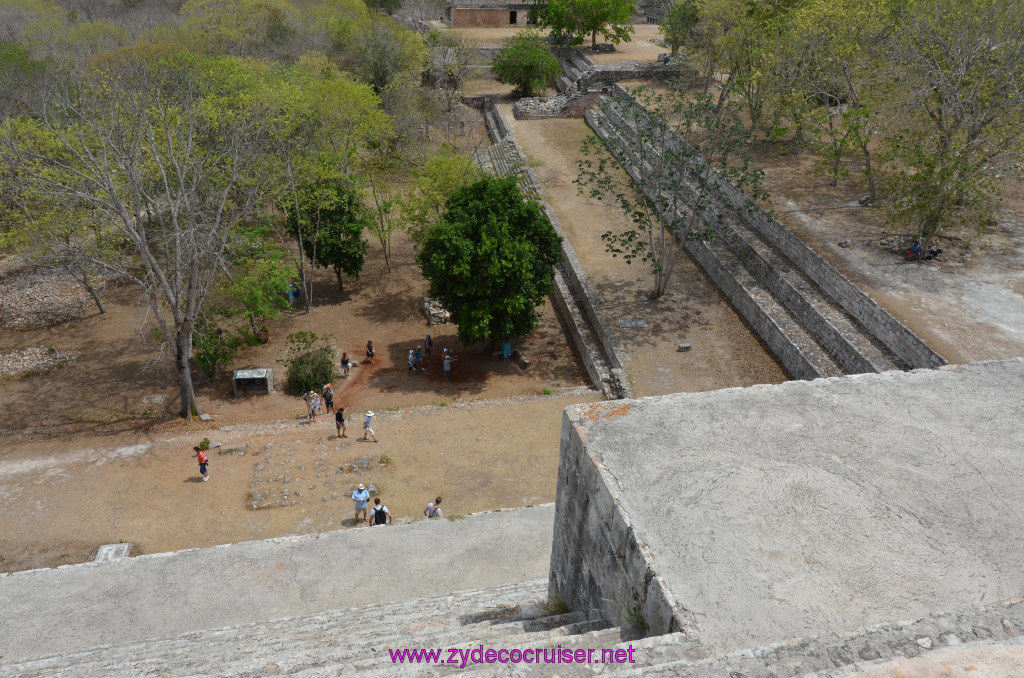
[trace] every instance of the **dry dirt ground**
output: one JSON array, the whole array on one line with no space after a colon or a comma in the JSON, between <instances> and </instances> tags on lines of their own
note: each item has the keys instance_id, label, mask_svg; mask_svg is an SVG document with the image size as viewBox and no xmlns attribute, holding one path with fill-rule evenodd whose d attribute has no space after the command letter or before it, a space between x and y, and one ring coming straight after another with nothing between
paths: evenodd
<instances>
[{"instance_id":1,"label":"dry dirt ground","mask_svg":"<svg viewBox=\"0 0 1024 678\"><path fill-rule=\"evenodd\" d=\"M552 501L561 411L567 404L598 398L598 393L578 388L586 379L549 304L542 307L540 328L517 344L532 362L526 371L496 358L485 346L461 347L450 324L428 328L419 307L426 290L408 241L396 241L391 273L386 272L382 257L373 249L362 276L339 292L331 274L318 273L312 313L290 312L270 326L271 342L242 353L233 367L273 367L284 352L286 333L304 329L333 334L338 353L345 349L361 363L348 378L335 379L336 401L356 420L347 440L325 443L335 435L332 417L321 417L314 426L298 423L304 403L280 388L272 395L233 399L229 372L198 390L201 405L213 422L185 422L174 417L178 405L140 297L130 287L112 290L109 313L101 316L89 307L81 318L47 329L0 333L0 352L32 346L51 346L77 354L77 360L65 368L4 381L0 393L4 413L0 450L0 571L91 560L98 545L125 539L150 552L334 528L349 514L342 482L324 471L368 454L385 481L371 475L398 516L416 513L416 507L440 493L456 513ZM284 485L284 474L327 489L326 479L335 483L326 502L275 508L253 511L246 497L266 486ZM213 481L199 485L190 451L204 436L227 444L248 443L249 456L213 456ZM406 354L430 330L436 344L424 374L408 375ZM273 462L285 461L282 473L256 472L251 452L275 440ZM379 413L379 444L357 442L360 417L369 408ZM452 383L443 380L439 357L444 347L457 353ZM477 399L504 404L468 412L453 406ZM378 354L374 365L362 364L366 339L373 339ZM389 420L416 407L427 407L393 427ZM319 472L308 477L289 468L293 460ZM392 458L391 466L378 468L380 454ZM267 430L259 422L285 422ZM562 396L544 398L545 388Z\"/></svg>"}]
</instances>

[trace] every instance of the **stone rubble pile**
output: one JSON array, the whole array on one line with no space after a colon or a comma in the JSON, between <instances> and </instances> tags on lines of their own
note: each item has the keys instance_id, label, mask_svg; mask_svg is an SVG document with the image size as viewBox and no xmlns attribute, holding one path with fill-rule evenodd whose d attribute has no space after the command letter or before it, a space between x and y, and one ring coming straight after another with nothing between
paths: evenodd
<instances>
[{"instance_id":1,"label":"stone rubble pile","mask_svg":"<svg viewBox=\"0 0 1024 678\"><path fill-rule=\"evenodd\" d=\"M19 376L31 372L41 372L65 365L75 360L75 355L68 352L36 347L0 352L0 379Z\"/></svg>"},{"instance_id":2,"label":"stone rubble pile","mask_svg":"<svg viewBox=\"0 0 1024 678\"><path fill-rule=\"evenodd\" d=\"M446 324L451 321L450 312L444 309L440 301L429 297L424 297L422 309L425 316L427 317L428 325Z\"/></svg>"},{"instance_id":3,"label":"stone rubble pile","mask_svg":"<svg viewBox=\"0 0 1024 678\"><path fill-rule=\"evenodd\" d=\"M0 280L3 292L0 296L0 329L11 331L22 331L54 326L80 316L91 303L86 294L76 283L51 270L34 268L11 273Z\"/></svg>"}]
</instances>

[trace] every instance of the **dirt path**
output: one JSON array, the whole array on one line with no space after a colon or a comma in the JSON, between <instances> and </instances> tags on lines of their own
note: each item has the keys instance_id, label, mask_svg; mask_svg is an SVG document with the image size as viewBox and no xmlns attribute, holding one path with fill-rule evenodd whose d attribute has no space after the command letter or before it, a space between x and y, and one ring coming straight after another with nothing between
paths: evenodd
<instances>
[{"instance_id":1,"label":"dirt path","mask_svg":"<svg viewBox=\"0 0 1024 678\"><path fill-rule=\"evenodd\" d=\"M513 120L509 105L503 105L505 118L511 122L517 140L535 168L557 216L574 247L593 288L601 301L604 325L613 331L630 357L625 367L635 395L640 396L782 382L785 374L720 293L689 257L682 260L675 272L668 293L655 302L646 297L652 283L649 271L641 262L629 265L607 253L600 234L612 228L627 229L631 224L617 207L579 195L573 181L577 176L582 142L591 132L582 119L561 119L526 121ZM643 318L650 327L639 330L621 330L617 322L624 318ZM677 351L678 343L692 343L693 349L683 354Z\"/></svg>"}]
</instances>

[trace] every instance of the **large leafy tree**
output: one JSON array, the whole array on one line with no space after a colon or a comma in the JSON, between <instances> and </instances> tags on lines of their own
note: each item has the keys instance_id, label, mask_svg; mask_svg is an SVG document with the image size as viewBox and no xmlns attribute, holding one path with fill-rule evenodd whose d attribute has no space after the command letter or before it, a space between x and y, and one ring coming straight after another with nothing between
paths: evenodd
<instances>
[{"instance_id":1,"label":"large leafy tree","mask_svg":"<svg viewBox=\"0 0 1024 678\"><path fill-rule=\"evenodd\" d=\"M701 17L699 0L682 0L669 9L664 19L658 27L665 40L665 44L671 48L671 54L674 58L680 49L691 37Z\"/></svg>"},{"instance_id":2,"label":"large leafy tree","mask_svg":"<svg viewBox=\"0 0 1024 678\"><path fill-rule=\"evenodd\" d=\"M493 60L492 71L496 79L500 82L514 85L516 94L529 97L554 84L561 70L558 60L551 52L543 37L535 31L524 31L506 40L502 49Z\"/></svg>"},{"instance_id":3,"label":"large leafy tree","mask_svg":"<svg viewBox=\"0 0 1024 678\"><path fill-rule=\"evenodd\" d=\"M592 47L596 47L598 34L615 44L630 41L633 31L630 21L636 10L636 3L632 0L550 0L544 4L536 5L531 10L531 17L535 18L540 26L550 28L558 43L564 46L572 46L582 44L589 35L591 39Z\"/></svg>"},{"instance_id":4,"label":"large leafy tree","mask_svg":"<svg viewBox=\"0 0 1024 678\"><path fill-rule=\"evenodd\" d=\"M356 194L344 181L329 181L305 186L300 190L299 211L294 211L292 202L282 202L281 207L286 214L289 232L303 234L302 240L306 256L317 265L333 270L337 278L339 290L343 289L343 274L356 278L362 270L368 245L362 233L373 225L373 218L369 211L360 203Z\"/></svg>"},{"instance_id":5,"label":"large leafy tree","mask_svg":"<svg viewBox=\"0 0 1024 678\"><path fill-rule=\"evenodd\" d=\"M499 340L528 334L537 326L537 309L551 291L554 265L560 260L560 238L536 202L524 200L514 178L484 178L455 192L448 201L444 218L430 229L418 259L424 275L430 282L430 294L441 301L458 327L459 340L468 345L486 339Z\"/></svg>"},{"instance_id":6,"label":"large leafy tree","mask_svg":"<svg viewBox=\"0 0 1024 678\"><path fill-rule=\"evenodd\" d=\"M888 46L897 91L906 93L895 112L900 124L887 140L889 160L883 190L893 222L916 229L925 239L951 227L983 232L995 222L994 211L999 198L1000 178L1004 173L1019 176L1024 140L1024 15L1018 5L992 0L917 0L901 7L900 30L893 32Z\"/></svg>"}]
</instances>

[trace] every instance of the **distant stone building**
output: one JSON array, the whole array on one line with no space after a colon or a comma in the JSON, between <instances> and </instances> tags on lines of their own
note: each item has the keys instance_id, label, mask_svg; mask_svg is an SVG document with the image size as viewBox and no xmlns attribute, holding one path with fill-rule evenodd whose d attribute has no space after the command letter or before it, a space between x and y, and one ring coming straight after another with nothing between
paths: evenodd
<instances>
[{"instance_id":1,"label":"distant stone building","mask_svg":"<svg viewBox=\"0 0 1024 678\"><path fill-rule=\"evenodd\" d=\"M466 27L495 27L513 25L528 25L528 17L532 2L508 2L501 0L449 0L444 7L444 21L453 28Z\"/></svg>"}]
</instances>

